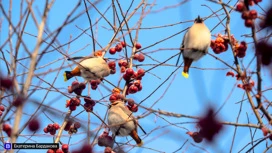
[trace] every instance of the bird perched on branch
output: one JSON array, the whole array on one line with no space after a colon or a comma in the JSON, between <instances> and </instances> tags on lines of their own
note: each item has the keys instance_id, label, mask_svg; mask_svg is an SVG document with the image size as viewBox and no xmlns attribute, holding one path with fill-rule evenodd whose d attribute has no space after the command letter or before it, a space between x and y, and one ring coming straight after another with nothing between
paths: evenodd
<instances>
[{"instance_id":1,"label":"bird perched on branch","mask_svg":"<svg viewBox=\"0 0 272 153\"><path fill-rule=\"evenodd\" d=\"M111 70L110 69L105 59L101 57L97 56L92 56L94 57L80 57L70 58L67 60L75 60L83 58L80 62L78 62L76 67L71 71L65 71L64 76L64 81L66 81L75 76L80 76L84 78L85 80L89 81L94 80L101 79L109 75Z\"/></svg>"},{"instance_id":2,"label":"bird perched on branch","mask_svg":"<svg viewBox=\"0 0 272 153\"><path fill-rule=\"evenodd\" d=\"M198 60L206 54L207 54L208 50L208 48L210 45L211 39L211 35L210 31L206 26L204 23L203 19L198 16L195 20L193 25L188 30L184 36L181 46L180 51L181 51L178 58L176 65L177 67L180 57L180 56L182 52L184 63L184 68L182 74L185 78L188 78L189 76L189 69L193 61L197 61Z\"/></svg>"},{"instance_id":3,"label":"bird perched on branch","mask_svg":"<svg viewBox=\"0 0 272 153\"><path fill-rule=\"evenodd\" d=\"M142 146L143 144L143 142L138 135L137 130L137 126L138 124L131 112L124 104L124 102L120 101L116 100L118 101L114 101L111 105L108 114L108 125L110 126L110 130L111 130L114 136L126 136L130 135L136 142L138 146Z\"/></svg>"}]
</instances>

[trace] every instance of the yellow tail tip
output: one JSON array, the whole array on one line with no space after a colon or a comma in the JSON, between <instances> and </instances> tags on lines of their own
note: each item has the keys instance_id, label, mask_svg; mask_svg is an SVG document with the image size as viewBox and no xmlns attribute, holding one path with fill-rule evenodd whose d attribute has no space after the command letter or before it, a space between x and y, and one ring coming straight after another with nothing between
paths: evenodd
<instances>
[{"instance_id":1,"label":"yellow tail tip","mask_svg":"<svg viewBox=\"0 0 272 153\"><path fill-rule=\"evenodd\" d=\"M64 75L64 80L66 83L67 79L66 72L64 72L63 77Z\"/></svg>"},{"instance_id":2,"label":"yellow tail tip","mask_svg":"<svg viewBox=\"0 0 272 153\"><path fill-rule=\"evenodd\" d=\"M143 145L143 141L142 141L136 145L139 147L141 147Z\"/></svg>"},{"instance_id":3,"label":"yellow tail tip","mask_svg":"<svg viewBox=\"0 0 272 153\"><path fill-rule=\"evenodd\" d=\"M182 72L182 76L186 77L184 78L189 78L189 74L185 72Z\"/></svg>"}]
</instances>

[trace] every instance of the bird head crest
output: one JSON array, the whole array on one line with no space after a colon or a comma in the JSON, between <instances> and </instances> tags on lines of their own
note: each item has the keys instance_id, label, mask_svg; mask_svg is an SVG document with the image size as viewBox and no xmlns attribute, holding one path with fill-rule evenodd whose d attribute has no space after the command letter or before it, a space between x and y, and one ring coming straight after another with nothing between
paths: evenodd
<instances>
[{"instance_id":1,"label":"bird head crest","mask_svg":"<svg viewBox=\"0 0 272 153\"><path fill-rule=\"evenodd\" d=\"M201 18L200 18L199 14L198 16L195 20L195 23L203 23L203 19Z\"/></svg>"}]
</instances>

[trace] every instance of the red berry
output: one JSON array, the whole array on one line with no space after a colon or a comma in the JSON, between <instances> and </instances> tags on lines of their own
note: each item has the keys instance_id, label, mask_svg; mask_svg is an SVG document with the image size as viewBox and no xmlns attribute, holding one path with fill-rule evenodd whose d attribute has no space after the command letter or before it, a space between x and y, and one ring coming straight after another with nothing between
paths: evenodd
<instances>
[{"instance_id":1,"label":"red berry","mask_svg":"<svg viewBox=\"0 0 272 153\"><path fill-rule=\"evenodd\" d=\"M2 105L0 105L0 111L5 111L5 107Z\"/></svg>"},{"instance_id":2,"label":"red berry","mask_svg":"<svg viewBox=\"0 0 272 153\"><path fill-rule=\"evenodd\" d=\"M13 84L13 80L10 78L4 78L0 76L0 89L2 87L8 89L12 88Z\"/></svg>"},{"instance_id":3,"label":"red berry","mask_svg":"<svg viewBox=\"0 0 272 153\"><path fill-rule=\"evenodd\" d=\"M20 106L23 102L23 99L21 97L17 97L13 102L12 105L16 107Z\"/></svg>"},{"instance_id":4,"label":"red berry","mask_svg":"<svg viewBox=\"0 0 272 153\"><path fill-rule=\"evenodd\" d=\"M230 71L228 72L227 72L226 76L230 76L234 77L235 73L234 75L234 72Z\"/></svg>"},{"instance_id":5,"label":"red berry","mask_svg":"<svg viewBox=\"0 0 272 153\"><path fill-rule=\"evenodd\" d=\"M42 130L46 133L48 133L48 128L46 127Z\"/></svg>"},{"instance_id":6,"label":"red berry","mask_svg":"<svg viewBox=\"0 0 272 153\"><path fill-rule=\"evenodd\" d=\"M141 62L142 62L146 59L145 58L144 54L140 53L139 53L138 57L138 61Z\"/></svg>"},{"instance_id":7,"label":"red berry","mask_svg":"<svg viewBox=\"0 0 272 153\"><path fill-rule=\"evenodd\" d=\"M243 12L244 8L244 3L242 2L238 3L236 6L236 10L240 12Z\"/></svg>"},{"instance_id":8,"label":"red berry","mask_svg":"<svg viewBox=\"0 0 272 153\"><path fill-rule=\"evenodd\" d=\"M110 147L106 147L104 151L104 153L112 153L112 148Z\"/></svg>"},{"instance_id":9,"label":"red berry","mask_svg":"<svg viewBox=\"0 0 272 153\"><path fill-rule=\"evenodd\" d=\"M143 77L145 74L145 70L141 68L139 70L138 68L137 74L138 76L136 77Z\"/></svg>"},{"instance_id":10,"label":"red berry","mask_svg":"<svg viewBox=\"0 0 272 153\"><path fill-rule=\"evenodd\" d=\"M79 122L75 122L74 125L74 127L78 129L79 127L80 129L81 125Z\"/></svg>"},{"instance_id":11,"label":"red berry","mask_svg":"<svg viewBox=\"0 0 272 153\"><path fill-rule=\"evenodd\" d=\"M137 48L135 49L139 49L143 46L140 45L142 44L136 43L135 47Z\"/></svg>"},{"instance_id":12,"label":"red berry","mask_svg":"<svg viewBox=\"0 0 272 153\"><path fill-rule=\"evenodd\" d=\"M268 136L266 135L270 132L268 130L264 125L261 129L263 133L264 136Z\"/></svg>"},{"instance_id":13,"label":"red berry","mask_svg":"<svg viewBox=\"0 0 272 153\"><path fill-rule=\"evenodd\" d=\"M114 54L116 53L116 48L110 48L109 53L113 55Z\"/></svg>"},{"instance_id":14,"label":"red berry","mask_svg":"<svg viewBox=\"0 0 272 153\"><path fill-rule=\"evenodd\" d=\"M134 54L133 58L134 60L138 60L139 54Z\"/></svg>"},{"instance_id":15,"label":"red berry","mask_svg":"<svg viewBox=\"0 0 272 153\"><path fill-rule=\"evenodd\" d=\"M249 19L249 11L244 11L242 14L242 19Z\"/></svg>"},{"instance_id":16,"label":"red berry","mask_svg":"<svg viewBox=\"0 0 272 153\"><path fill-rule=\"evenodd\" d=\"M70 104L69 109L72 111L76 110L76 105L71 105Z\"/></svg>"},{"instance_id":17,"label":"red berry","mask_svg":"<svg viewBox=\"0 0 272 153\"><path fill-rule=\"evenodd\" d=\"M8 124L4 123L2 126L4 132L5 131L6 132L11 130L11 126Z\"/></svg>"},{"instance_id":18,"label":"red berry","mask_svg":"<svg viewBox=\"0 0 272 153\"><path fill-rule=\"evenodd\" d=\"M91 80L90 82L91 86L96 86L97 85L97 81L95 80Z\"/></svg>"},{"instance_id":19,"label":"red berry","mask_svg":"<svg viewBox=\"0 0 272 153\"><path fill-rule=\"evenodd\" d=\"M256 83L252 80L249 82L251 86L254 86L255 84Z\"/></svg>"},{"instance_id":20,"label":"red berry","mask_svg":"<svg viewBox=\"0 0 272 153\"><path fill-rule=\"evenodd\" d=\"M128 104L129 106L133 106L134 104L134 100L130 98L131 99L127 99Z\"/></svg>"},{"instance_id":21,"label":"red berry","mask_svg":"<svg viewBox=\"0 0 272 153\"><path fill-rule=\"evenodd\" d=\"M28 127L30 131L36 131L40 128L40 124L38 120L37 119L33 119L29 122Z\"/></svg>"},{"instance_id":22,"label":"red berry","mask_svg":"<svg viewBox=\"0 0 272 153\"><path fill-rule=\"evenodd\" d=\"M124 73L123 78L124 80L129 81L131 78L132 77L127 75L125 74Z\"/></svg>"},{"instance_id":23,"label":"red berry","mask_svg":"<svg viewBox=\"0 0 272 153\"><path fill-rule=\"evenodd\" d=\"M87 88L86 87L85 83L80 83L79 86L79 88L83 89Z\"/></svg>"},{"instance_id":24,"label":"red berry","mask_svg":"<svg viewBox=\"0 0 272 153\"><path fill-rule=\"evenodd\" d=\"M80 88L76 88L74 91L75 94L80 95L81 95L81 94L83 90Z\"/></svg>"},{"instance_id":25,"label":"red berry","mask_svg":"<svg viewBox=\"0 0 272 153\"><path fill-rule=\"evenodd\" d=\"M138 110L138 106L135 104L131 107L129 107L130 111L135 112L139 111Z\"/></svg>"},{"instance_id":26,"label":"red berry","mask_svg":"<svg viewBox=\"0 0 272 153\"><path fill-rule=\"evenodd\" d=\"M108 65L110 69L115 69L116 67L116 63L114 61L110 61L109 63L108 61Z\"/></svg>"},{"instance_id":27,"label":"red berry","mask_svg":"<svg viewBox=\"0 0 272 153\"><path fill-rule=\"evenodd\" d=\"M54 122L53 126L55 130L58 130L60 128L59 124L55 123Z\"/></svg>"},{"instance_id":28,"label":"red berry","mask_svg":"<svg viewBox=\"0 0 272 153\"><path fill-rule=\"evenodd\" d=\"M112 95L111 95L109 99L111 101L109 102L114 102L118 99L117 98L114 94Z\"/></svg>"},{"instance_id":29,"label":"red berry","mask_svg":"<svg viewBox=\"0 0 272 153\"><path fill-rule=\"evenodd\" d=\"M62 144L62 149L64 152L68 152L69 148L68 144Z\"/></svg>"},{"instance_id":30,"label":"red berry","mask_svg":"<svg viewBox=\"0 0 272 153\"><path fill-rule=\"evenodd\" d=\"M200 136L202 135L197 132L194 132L192 135L193 140L197 143L198 143L202 142L203 138L204 137Z\"/></svg>"},{"instance_id":31,"label":"red berry","mask_svg":"<svg viewBox=\"0 0 272 153\"><path fill-rule=\"evenodd\" d=\"M47 153L55 153L55 151L51 149L47 150Z\"/></svg>"},{"instance_id":32,"label":"red berry","mask_svg":"<svg viewBox=\"0 0 272 153\"><path fill-rule=\"evenodd\" d=\"M56 130L54 130L50 131L51 136L52 135L55 135L56 134Z\"/></svg>"},{"instance_id":33,"label":"red berry","mask_svg":"<svg viewBox=\"0 0 272 153\"><path fill-rule=\"evenodd\" d=\"M58 149L54 152L57 153L65 153L60 149Z\"/></svg>"},{"instance_id":34,"label":"red berry","mask_svg":"<svg viewBox=\"0 0 272 153\"><path fill-rule=\"evenodd\" d=\"M125 60L122 62L122 66L127 67L128 65L127 61Z\"/></svg>"},{"instance_id":35,"label":"red berry","mask_svg":"<svg viewBox=\"0 0 272 153\"><path fill-rule=\"evenodd\" d=\"M115 74L116 73L116 69L111 69L110 74Z\"/></svg>"},{"instance_id":36,"label":"red berry","mask_svg":"<svg viewBox=\"0 0 272 153\"><path fill-rule=\"evenodd\" d=\"M243 90L244 86L242 84L238 84L237 86L238 88L242 88Z\"/></svg>"},{"instance_id":37,"label":"red berry","mask_svg":"<svg viewBox=\"0 0 272 153\"><path fill-rule=\"evenodd\" d=\"M121 44L123 47L126 47L126 42L122 41Z\"/></svg>"},{"instance_id":38,"label":"red berry","mask_svg":"<svg viewBox=\"0 0 272 153\"><path fill-rule=\"evenodd\" d=\"M121 66L120 72L123 73L127 70L126 69L124 66Z\"/></svg>"},{"instance_id":39,"label":"red berry","mask_svg":"<svg viewBox=\"0 0 272 153\"><path fill-rule=\"evenodd\" d=\"M258 14L256 10L250 10L249 15L251 19L256 19L258 16Z\"/></svg>"},{"instance_id":40,"label":"red berry","mask_svg":"<svg viewBox=\"0 0 272 153\"><path fill-rule=\"evenodd\" d=\"M122 49L123 48L121 44L118 44L115 46L115 50L118 52L120 52Z\"/></svg>"},{"instance_id":41,"label":"red berry","mask_svg":"<svg viewBox=\"0 0 272 153\"><path fill-rule=\"evenodd\" d=\"M86 112L92 112L93 110L93 105L92 105L89 103L85 103L84 106L84 110L85 108Z\"/></svg>"},{"instance_id":42,"label":"red berry","mask_svg":"<svg viewBox=\"0 0 272 153\"><path fill-rule=\"evenodd\" d=\"M53 124L48 124L47 127L48 132L52 131L54 129Z\"/></svg>"},{"instance_id":43,"label":"red berry","mask_svg":"<svg viewBox=\"0 0 272 153\"><path fill-rule=\"evenodd\" d=\"M68 86L68 93L73 93L73 89L72 86Z\"/></svg>"},{"instance_id":44,"label":"red berry","mask_svg":"<svg viewBox=\"0 0 272 153\"><path fill-rule=\"evenodd\" d=\"M246 19L245 22L245 26L248 27L253 27L254 22L253 21L252 19Z\"/></svg>"},{"instance_id":45,"label":"red berry","mask_svg":"<svg viewBox=\"0 0 272 153\"><path fill-rule=\"evenodd\" d=\"M73 81L72 84L73 88L77 88L79 86L79 82L77 81Z\"/></svg>"},{"instance_id":46,"label":"red berry","mask_svg":"<svg viewBox=\"0 0 272 153\"><path fill-rule=\"evenodd\" d=\"M126 75L131 76L134 74L134 70L132 68L128 68L126 71Z\"/></svg>"},{"instance_id":47,"label":"red berry","mask_svg":"<svg viewBox=\"0 0 272 153\"><path fill-rule=\"evenodd\" d=\"M137 92L138 91L138 87L134 85L131 85L129 88L128 92L132 94Z\"/></svg>"}]
</instances>

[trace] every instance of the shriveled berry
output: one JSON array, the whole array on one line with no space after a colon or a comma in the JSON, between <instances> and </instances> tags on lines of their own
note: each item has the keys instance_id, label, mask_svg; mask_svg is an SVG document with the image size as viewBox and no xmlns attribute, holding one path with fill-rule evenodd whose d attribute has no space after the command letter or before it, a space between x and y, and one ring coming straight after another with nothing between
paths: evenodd
<instances>
[{"instance_id":1,"label":"shriveled berry","mask_svg":"<svg viewBox=\"0 0 272 153\"><path fill-rule=\"evenodd\" d=\"M81 125L79 122L75 122L74 125L74 127L78 129L79 127L80 129Z\"/></svg>"},{"instance_id":2,"label":"shriveled berry","mask_svg":"<svg viewBox=\"0 0 272 153\"><path fill-rule=\"evenodd\" d=\"M234 77L234 75L235 75L233 71L228 71L230 72L227 72L226 76L230 76Z\"/></svg>"}]
</instances>

